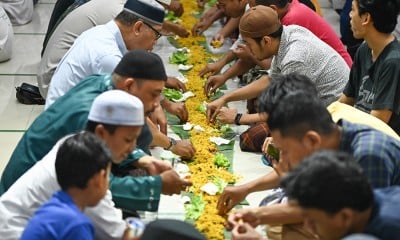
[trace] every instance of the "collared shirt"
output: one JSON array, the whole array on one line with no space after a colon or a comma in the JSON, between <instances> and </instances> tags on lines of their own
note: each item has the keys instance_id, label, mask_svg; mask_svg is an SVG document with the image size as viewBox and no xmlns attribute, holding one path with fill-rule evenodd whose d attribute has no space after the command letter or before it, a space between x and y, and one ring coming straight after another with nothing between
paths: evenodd
<instances>
[{"instance_id":1,"label":"collared shirt","mask_svg":"<svg viewBox=\"0 0 400 240\"><path fill-rule=\"evenodd\" d=\"M389 188L378 189L374 190L374 203L369 221L364 232L375 236L380 239L389 240L395 240L399 239L400 233L400 186L387 187Z\"/></svg>"},{"instance_id":2,"label":"collared shirt","mask_svg":"<svg viewBox=\"0 0 400 240\"><path fill-rule=\"evenodd\" d=\"M54 101L69 91L72 87L76 85L85 78L93 74L112 73L116 66L127 51L127 50L120 31L116 23L113 20L104 25L97 26L86 31L79 36L75 41L73 45L60 62L52 78L46 101L45 109L46 109L55 102Z\"/></svg>"},{"instance_id":3,"label":"collared shirt","mask_svg":"<svg viewBox=\"0 0 400 240\"><path fill-rule=\"evenodd\" d=\"M363 169L366 176L373 187L376 188L386 187L394 185L400 185L400 141L392 137L370 127L363 125L351 123L342 119L337 124L342 127L342 132L340 142L340 150L350 153L353 156Z\"/></svg>"},{"instance_id":4,"label":"collared shirt","mask_svg":"<svg viewBox=\"0 0 400 240\"><path fill-rule=\"evenodd\" d=\"M2 175L0 185L0 194L4 193L14 182L37 162L43 158L48 153L58 140L67 135L83 130L86 126L88 116L93 100L102 93L113 88L111 76L109 73L105 75L92 75L77 85L36 118L36 119L25 133L19 142L5 168ZM139 210L152 211L157 209L160 197L162 184L160 176L138 177L120 177L112 176L110 179L110 188L117 206L129 210ZM143 127L140 135L137 141L138 147L145 149L149 145L152 140L150 131L148 127ZM134 161L146 155L143 151L136 150L128 157L130 162Z\"/></svg>"},{"instance_id":5,"label":"collared shirt","mask_svg":"<svg viewBox=\"0 0 400 240\"><path fill-rule=\"evenodd\" d=\"M350 70L348 66L341 56L333 49L324 42L318 38L308 30L300 26L294 25L283 26L283 32L281 38L278 54L274 57L271 66L272 74L277 73L286 74L294 72L307 76L315 83L319 96L326 106L338 99L342 92L344 87L348 80Z\"/></svg>"},{"instance_id":6,"label":"collared shirt","mask_svg":"<svg viewBox=\"0 0 400 240\"><path fill-rule=\"evenodd\" d=\"M92 0L75 9L66 16L57 26L54 30L49 39L47 45L52 47L45 48L39 67L37 78L40 91L43 97L46 98L49 85L57 66L63 57L71 47L76 39L85 31L95 26L105 24L116 17L122 10L126 0L115 0L111 1L107 0Z\"/></svg>"},{"instance_id":7,"label":"collared shirt","mask_svg":"<svg viewBox=\"0 0 400 240\"><path fill-rule=\"evenodd\" d=\"M70 195L66 192L62 191L57 191L50 200L38 209L38 210L28 223L20 239L25 240L60 239L61 240L74 239L89 240L94 239L94 231L93 226L89 219L85 216L75 204Z\"/></svg>"}]
</instances>

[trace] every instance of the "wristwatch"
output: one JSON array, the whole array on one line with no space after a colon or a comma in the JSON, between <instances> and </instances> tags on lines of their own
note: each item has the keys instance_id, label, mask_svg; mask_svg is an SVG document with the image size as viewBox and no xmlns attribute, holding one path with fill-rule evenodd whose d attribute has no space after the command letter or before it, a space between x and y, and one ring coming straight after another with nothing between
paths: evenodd
<instances>
[{"instance_id":1,"label":"wristwatch","mask_svg":"<svg viewBox=\"0 0 400 240\"><path fill-rule=\"evenodd\" d=\"M174 146L177 144L176 140L170 137L169 140L169 145L166 149L165 147L165 150L169 150Z\"/></svg>"},{"instance_id":2,"label":"wristwatch","mask_svg":"<svg viewBox=\"0 0 400 240\"><path fill-rule=\"evenodd\" d=\"M241 125L240 122L240 118L241 120L242 114L241 113L237 113L236 118L235 116L234 123L237 125Z\"/></svg>"}]
</instances>

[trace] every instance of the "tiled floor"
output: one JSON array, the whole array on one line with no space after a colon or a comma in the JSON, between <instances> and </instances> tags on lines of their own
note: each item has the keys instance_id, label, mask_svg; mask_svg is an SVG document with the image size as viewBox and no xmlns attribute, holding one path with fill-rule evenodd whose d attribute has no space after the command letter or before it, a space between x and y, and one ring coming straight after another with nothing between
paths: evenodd
<instances>
[{"instance_id":1,"label":"tiled floor","mask_svg":"<svg viewBox=\"0 0 400 240\"><path fill-rule=\"evenodd\" d=\"M36 73L38 64L40 60L40 53L43 40L47 27L48 21L56 0L42 0L36 5L32 23L22 26L14 27L14 32L13 55L11 60L0 64L0 157L0 172L2 172L12 152L22 135L36 117L43 110L43 106L33 105L23 105L18 103L15 97L15 87L19 86L22 82L27 82L32 84L36 84Z\"/></svg>"},{"instance_id":2,"label":"tiled floor","mask_svg":"<svg viewBox=\"0 0 400 240\"><path fill-rule=\"evenodd\" d=\"M43 106L31 105L22 105L17 102L15 96L15 87L20 85L24 81L32 84L36 84L36 71L40 58L40 53L45 31L46 31L49 18L56 0L40 0L35 9L34 18L32 22L24 26L14 27L15 36L14 39L13 56L11 60L0 64L0 175L3 170L15 146L22 135L38 114L43 110ZM234 166L234 171L243 176L243 181L248 181L257 177L271 170L260 163L260 156L256 154L242 153L236 143L235 149ZM320 4L324 11L324 15L333 25L338 32L338 16L330 7L328 0L320 0ZM255 206L265 193L256 193L250 195L248 199L251 205ZM156 48L155 52L161 54L171 52L165 49ZM243 108L245 102L239 102L234 104ZM168 198L163 199L168 203ZM230 84L235 85L234 81ZM170 68L169 71L175 71Z\"/></svg>"}]
</instances>

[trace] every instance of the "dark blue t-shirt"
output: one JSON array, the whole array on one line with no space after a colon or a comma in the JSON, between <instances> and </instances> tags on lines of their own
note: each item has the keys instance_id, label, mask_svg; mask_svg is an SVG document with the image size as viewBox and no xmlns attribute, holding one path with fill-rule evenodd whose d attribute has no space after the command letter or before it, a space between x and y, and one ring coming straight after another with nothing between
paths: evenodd
<instances>
[{"instance_id":1,"label":"dark blue t-shirt","mask_svg":"<svg viewBox=\"0 0 400 240\"><path fill-rule=\"evenodd\" d=\"M94 228L91 222L80 210L75 204L69 194L63 191L57 191L50 200L39 208L28 223L20 239L23 240L44 240L42 239L50 240L54 239L61 240L90 240L94 239Z\"/></svg>"},{"instance_id":2,"label":"dark blue t-shirt","mask_svg":"<svg viewBox=\"0 0 400 240\"><path fill-rule=\"evenodd\" d=\"M373 235L381 239L388 240L396 240L400 239L400 186L395 186L387 188L379 189L374 190L374 195L375 199L370 220L366 228L365 233Z\"/></svg>"}]
</instances>

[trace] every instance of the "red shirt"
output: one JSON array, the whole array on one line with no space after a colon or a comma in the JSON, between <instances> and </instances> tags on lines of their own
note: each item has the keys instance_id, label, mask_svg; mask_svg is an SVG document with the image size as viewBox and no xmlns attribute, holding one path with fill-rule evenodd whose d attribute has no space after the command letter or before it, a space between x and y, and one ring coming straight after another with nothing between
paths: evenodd
<instances>
[{"instance_id":1,"label":"red shirt","mask_svg":"<svg viewBox=\"0 0 400 240\"><path fill-rule=\"evenodd\" d=\"M283 25L291 25L295 24L306 28L310 30L315 35L323 41L329 45L339 53L345 61L350 68L352 65L352 61L351 57L345 48L339 37L337 35L331 25L322 17L303 4L299 3L298 0L292 0L287 13L281 20Z\"/></svg>"}]
</instances>

